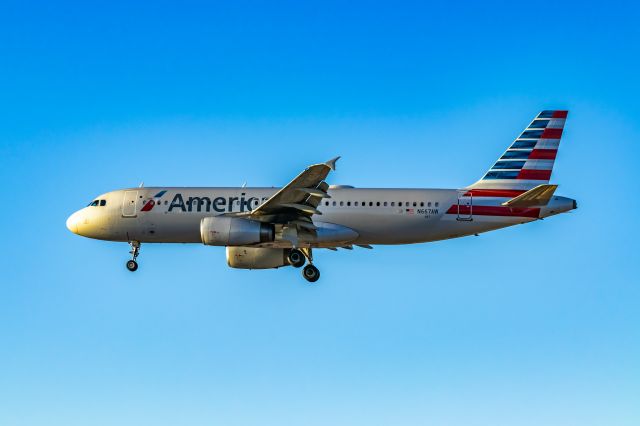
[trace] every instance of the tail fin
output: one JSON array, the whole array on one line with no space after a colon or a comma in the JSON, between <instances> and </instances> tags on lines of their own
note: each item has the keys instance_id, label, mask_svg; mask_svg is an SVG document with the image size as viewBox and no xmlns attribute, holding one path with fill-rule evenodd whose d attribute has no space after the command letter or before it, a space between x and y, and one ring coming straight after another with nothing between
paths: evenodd
<instances>
[{"instance_id":1,"label":"tail fin","mask_svg":"<svg viewBox=\"0 0 640 426\"><path fill-rule=\"evenodd\" d=\"M484 176L481 180L468 187L471 188L506 189L529 190L539 185L548 183L550 178L568 111L562 110L549 110L540 112L536 117Z\"/></svg>"}]
</instances>

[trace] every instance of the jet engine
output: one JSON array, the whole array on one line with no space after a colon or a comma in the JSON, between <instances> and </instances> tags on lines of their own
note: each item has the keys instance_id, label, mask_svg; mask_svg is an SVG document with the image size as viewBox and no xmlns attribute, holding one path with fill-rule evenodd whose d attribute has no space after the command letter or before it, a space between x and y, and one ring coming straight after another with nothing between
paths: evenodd
<instances>
[{"instance_id":1,"label":"jet engine","mask_svg":"<svg viewBox=\"0 0 640 426\"><path fill-rule=\"evenodd\" d=\"M202 218L200 227L201 239L205 245L222 246L237 246L254 244L274 241L275 235L274 225L246 219L223 216Z\"/></svg>"},{"instance_id":2,"label":"jet engine","mask_svg":"<svg viewBox=\"0 0 640 426\"><path fill-rule=\"evenodd\" d=\"M226 250L227 263L230 267L244 269L265 269L276 268L289 265L288 256L289 249L269 248L247 247L227 247Z\"/></svg>"}]
</instances>

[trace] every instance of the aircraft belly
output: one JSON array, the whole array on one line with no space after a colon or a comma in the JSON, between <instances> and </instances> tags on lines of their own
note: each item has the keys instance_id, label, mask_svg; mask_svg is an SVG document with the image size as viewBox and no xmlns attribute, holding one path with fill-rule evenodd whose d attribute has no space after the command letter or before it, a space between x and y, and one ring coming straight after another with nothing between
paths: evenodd
<instances>
[{"instance_id":1,"label":"aircraft belly","mask_svg":"<svg viewBox=\"0 0 640 426\"><path fill-rule=\"evenodd\" d=\"M433 232L433 227L437 226L439 215L435 215L427 218L423 215L399 213L395 212L379 213L350 213L327 213L323 216L323 220L345 226L353 229L360 235L355 242L359 244L406 244L430 241L430 236Z\"/></svg>"},{"instance_id":2,"label":"aircraft belly","mask_svg":"<svg viewBox=\"0 0 640 426\"><path fill-rule=\"evenodd\" d=\"M427 218L418 215L392 214L383 215L375 214L362 215L350 214L326 214L322 218L327 221L349 227L358 232L359 237L354 243L361 244L383 244L387 245L421 243L454 238L486 232L532 221L537 219L522 217L475 216L472 220L458 220L456 215L442 214Z\"/></svg>"},{"instance_id":3,"label":"aircraft belly","mask_svg":"<svg viewBox=\"0 0 640 426\"><path fill-rule=\"evenodd\" d=\"M151 215L139 216L135 218L120 218L111 232L116 236L124 236L124 241L133 240L142 242L171 243L201 243L200 230L200 221L203 216L196 214L175 214L167 215L160 213ZM113 238L117 241L121 238Z\"/></svg>"},{"instance_id":4,"label":"aircraft belly","mask_svg":"<svg viewBox=\"0 0 640 426\"><path fill-rule=\"evenodd\" d=\"M158 228L157 237L164 242L195 243L201 243L200 227L200 223L204 215L189 213L179 213L171 215L163 215L164 217L158 220Z\"/></svg>"}]
</instances>

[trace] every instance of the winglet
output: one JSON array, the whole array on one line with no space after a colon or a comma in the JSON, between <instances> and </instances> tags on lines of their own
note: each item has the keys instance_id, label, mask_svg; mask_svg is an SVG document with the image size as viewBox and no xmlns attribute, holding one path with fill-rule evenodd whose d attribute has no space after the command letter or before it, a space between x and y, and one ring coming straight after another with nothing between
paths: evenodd
<instances>
[{"instance_id":1,"label":"winglet","mask_svg":"<svg viewBox=\"0 0 640 426\"><path fill-rule=\"evenodd\" d=\"M338 156L326 162L325 165L327 165L331 170L335 171L335 165L337 161L342 157Z\"/></svg>"}]
</instances>

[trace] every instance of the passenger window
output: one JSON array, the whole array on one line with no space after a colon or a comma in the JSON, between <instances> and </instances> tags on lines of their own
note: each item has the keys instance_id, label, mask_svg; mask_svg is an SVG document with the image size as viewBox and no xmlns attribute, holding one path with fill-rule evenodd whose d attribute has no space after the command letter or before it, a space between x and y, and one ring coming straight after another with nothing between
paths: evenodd
<instances>
[{"instance_id":1,"label":"passenger window","mask_svg":"<svg viewBox=\"0 0 640 426\"><path fill-rule=\"evenodd\" d=\"M358 206L358 202L356 202L358 201L354 202L354 206Z\"/></svg>"},{"instance_id":2,"label":"passenger window","mask_svg":"<svg viewBox=\"0 0 640 426\"><path fill-rule=\"evenodd\" d=\"M435 207L438 207L439 206L439 202L435 202Z\"/></svg>"},{"instance_id":3,"label":"passenger window","mask_svg":"<svg viewBox=\"0 0 640 426\"><path fill-rule=\"evenodd\" d=\"M420 206L423 207L424 207L424 202L420 202Z\"/></svg>"},{"instance_id":4,"label":"passenger window","mask_svg":"<svg viewBox=\"0 0 640 426\"><path fill-rule=\"evenodd\" d=\"M376 202L376 206L380 206L380 202Z\"/></svg>"},{"instance_id":5,"label":"passenger window","mask_svg":"<svg viewBox=\"0 0 640 426\"><path fill-rule=\"evenodd\" d=\"M329 206L329 202L327 200L325 203L325 206Z\"/></svg>"},{"instance_id":6,"label":"passenger window","mask_svg":"<svg viewBox=\"0 0 640 426\"><path fill-rule=\"evenodd\" d=\"M408 202L406 202L405 205L406 206L408 207L410 203Z\"/></svg>"},{"instance_id":7,"label":"passenger window","mask_svg":"<svg viewBox=\"0 0 640 426\"><path fill-rule=\"evenodd\" d=\"M395 206L395 202L391 202L390 204L392 207Z\"/></svg>"},{"instance_id":8,"label":"passenger window","mask_svg":"<svg viewBox=\"0 0 640 426\"><path fill-rule=\"evenodd\" d=\"M386 206L387 206L387 202L384 202L383 205Z\"/></svg>"},{"instance_id":9,"label":"passenger window","mask_svg":"<svg viewBox=\"0 0 640 426\"><path fill-rule=\"evenodd\" d=\"M334 206L336 206L336 201L333 201L332 204Z\"/></svg>"},{"instance_id":10,"label":"passenger window","mask_svg":"<svg viewBox=\"0 0 640 426\"><path fill-rule=\"evenodd\" d=\"M428 202L428 207L431 207L432 203L430 202Z\"/></svg>"},{"instance_id":11,"label":"passenger window","mask_svg":"<svg viewBox=\"0 0 640 426\"><path fill-rule=\"evenodd\" d=\"M417 202L413 202L413 206L416 207L417 206Z\"/></svg>"},{"instance_id":12,"label":"passenger window","mask_svg":"<svg viewBox=\"0 0 640 426\"><path fill-rule=\"evenodd\" d=\"M349 200L347 203L347 206L351 206L351 202Z\"/></svg>"},{"instance_id":13,"label":"passenger window","mask_svg":"<svg viewBox=\"0 0 640 426\"><path fill-rule=\"evenodd\" d=\"M369 202L369 206L373 206L373 202Z\"/></svg>"},{"instance_id":14,"label":"passenger window","mask_svg":"<svg viewBox=\"0 0 640 426\"><path fill-rule=\"evenodd\" d=\"M344 204L344 202L342 201L340 201L340 206L343 206Z\"/></svg>"},{"instance_id":15,"label":"passenger window","mask_svg":"<svg viewBox=\"0 0 640 426\"><path fill-rule=\"evenodd\" d=\"M106 200L100 200L100 206L106 206Z\"/></svg>"}]
</instances>

